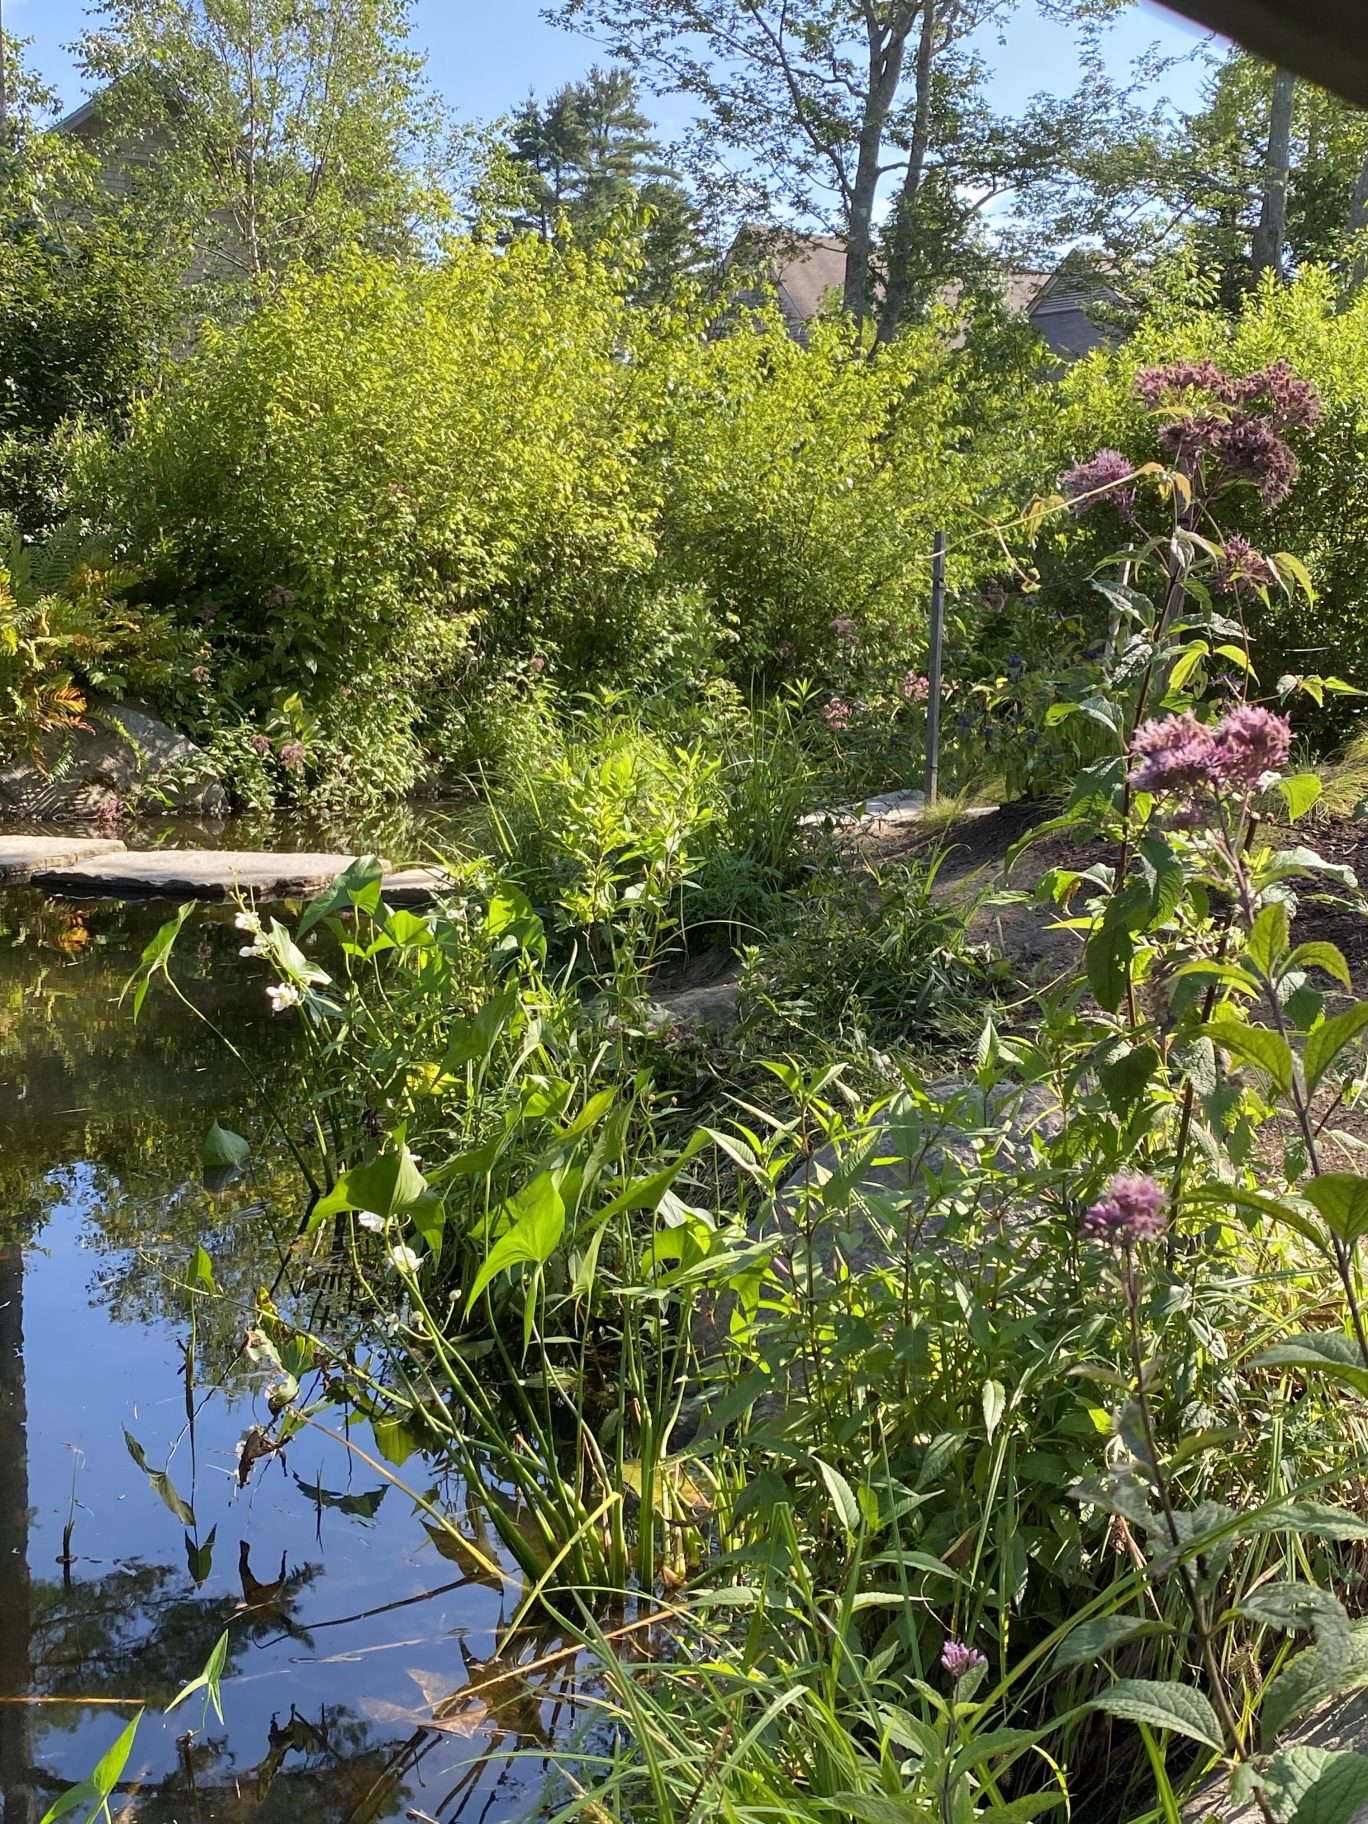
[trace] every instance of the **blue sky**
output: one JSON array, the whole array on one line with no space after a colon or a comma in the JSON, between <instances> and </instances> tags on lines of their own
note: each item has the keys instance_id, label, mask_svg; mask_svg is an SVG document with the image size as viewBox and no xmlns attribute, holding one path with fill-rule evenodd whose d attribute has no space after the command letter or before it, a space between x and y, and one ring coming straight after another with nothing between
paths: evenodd
<instances>
[{"instance_id":1,"label":"blue sky","mask_svg":"<svg viewBox=\"0 0 1368 1824\"><path fill-rule=\"evenodd\" d=\"M432 82L462 117L490 119L508 110L533 89L542 94L580 75L601 52L589 41L546 24L539 15L545 0L416 0L416 41L429 54ZM1078 72L1066 31L1042 24L1030 5L1024 5L1006 32L1006 45L984 44L985 53L995 70L994 95L1002 107L1016 107L1037 91L1067 92ZM2 0L7 30L33 40L32 58L72 105L82 97L81 84L63 47L81 31L87 9L82 0ZM1108 58L1121 68L1152 43L1179 55L1204 42L1195 29L1145 0L1140 0L1108 36ZM1193 101L1201 75L1197 64L1188 63L1172 70L1166 86L1179 105ZM685 120L683 107L663 97L652 109L667 136Z\"/></svg>"}]
</instances>

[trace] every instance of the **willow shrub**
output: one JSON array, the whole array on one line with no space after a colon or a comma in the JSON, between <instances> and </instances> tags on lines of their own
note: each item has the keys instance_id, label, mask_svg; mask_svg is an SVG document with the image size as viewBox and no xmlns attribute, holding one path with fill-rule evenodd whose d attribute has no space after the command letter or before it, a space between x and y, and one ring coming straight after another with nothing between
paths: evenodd
<instances>
[{"instance_id":1,"label":"willow shrub","mask_svg":"<svg viewBox=\"0 0 1368 1824\"><path fill-rule=\"evenodd\" d=\"M188 727L269 721L298 692L303 705L281 737L309 749L294 784L314 795L321 775L347 771L361 790L405 789L426 745L467 764L480 743L478 707L527 676L638 685L730 667L741 677L780 654L795 667L821 658L837 616L906 632L925 593L931 533L965 498L952 357L927 334L871 355L834 324L799 349L775 312L718 320L697 300L651 311L630 303L631 260L520 241L503 250L455 239L437 267L414 271L359 257L324 275L298 275L241 321L205 327L199 342L135 408L127 437L90 441L79 462L78 504L151 579L152 598L209 635L208 671L167 706Z\"/></svg>"}]
</instances>

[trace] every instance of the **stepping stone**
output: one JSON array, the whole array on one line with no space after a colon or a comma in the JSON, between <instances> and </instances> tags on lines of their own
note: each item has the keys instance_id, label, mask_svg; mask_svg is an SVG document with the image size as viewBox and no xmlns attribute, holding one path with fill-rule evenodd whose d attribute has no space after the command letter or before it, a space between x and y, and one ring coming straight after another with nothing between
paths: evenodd
<instances>
[{"instance_id":1,"label":"stepping stone","mask_svg":"<svg viewBox=\"0 0 1368 1824\"><path fill-rule=\"evenodd\" d=\"M381 887L381 896L383 903L393 909L423 909L450 893L452 886L450 878L442 869L415 867L384 875Z\"/></svg>"},{"instance_id":2,"label":"stepping stone","mask_svg":"<svg viewBox=\"0 0 1368 1824\"><path fill-rule=\"evenodd\" d=\"M170 848L148 851L127 851L98 858L40 868L32 877L34 886L50 893L76 897L134 899L153 897L223 900L240 891L266 899L307 898L327 887L355 858L344 854L310 853L283 854Z\"/></svg>"},{"instance_id":3,"label":"stepping stone","mask_svg":"<svg viewBox=\"0 0 1368 1824\"><path fill-rule=\"evenodd\" d=\"M39 870L63 867L124 851L124 843L116 839L106 839L18 835L0 837L0 884L26 882Z\"/></svg>"}]
</instances>

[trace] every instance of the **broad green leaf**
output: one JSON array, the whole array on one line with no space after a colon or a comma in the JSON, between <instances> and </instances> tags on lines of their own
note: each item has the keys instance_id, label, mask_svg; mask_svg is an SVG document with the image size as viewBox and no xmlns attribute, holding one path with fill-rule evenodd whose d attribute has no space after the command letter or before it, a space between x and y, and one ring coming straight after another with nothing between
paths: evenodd
<instances>
[{"instance_id":1,"label":"broad green leaf","mask_svg":"<svg viewBox=\"0 0 1368 1824\"><path fill-rule=\"evenodd\" d=\"M847 1535L853 1537L859 1530L861 1517L859 1502L854 1489L841 1473L821 1459L814 1456L812 1460L830 1497L834 1508Z\"/></svg>"},{"instance_id":2,"label":"broad green leaf","mask_svg":"<svg viewBox=\"0 0 1368 1824\"><path fill-rule=\"evenodd\" d=\"M1307 773L1284 778L1278 781L1277 789L1285 802L1290 822L1294 822L1316 803L1322 792L1322 781L1317 774Z\"/></svg>"},{"instance_id":3,"label":"broad green leaf","mask_svg":"<svg viewBox=\"0 0 1368 1824\"><path fill-rule=\"evenodd\" d=\"M1303 1052L1303 1060L1308 1089L1314 1089L1338 1056L1368 1025L1368 1001L1360 1001L1344 1011L1328 1019L1307 1037Z\"/></svg>"},{"instance_id":4,"label":"broad green leaf","mask_svg":"<svg viewBox=\"0 0 1368 1824\"><path fill-rule=\"evenodd\" d=\"M1185 883L1184 869L1181 861L1163 837L1152 833L1142 839L1139 846L1139 863L1150 894L1150 911L1149 928L1153 929L1163 924L1170 918L1182 899Z\"/></svg>"},{"instance_id":5,"label":"broad green leaf","mask_svg":"<svg viewBox=\"0 0 1368 1824\"><path fill-rule=\"evenodd\" d=\"M92 1804L94 1808L87 1816L92 1818L97 1810L102 1810L118 1785L128 1761L143 1712L141 1708L111 1747L99 1760L88 1779L64 1793L44 1815L41 1824L52 1824L76 1810L83 1804Z\"/></svg>"},{"instance_id":6,"label":"broad green leaf","mask_svg":"<svg viewBox=\"0 0 1368 1824\"><path fill-rule=\"evenodd\" d=\"M1354 1626L1348 1655L1333 1646L1329 1651L1319 1643L1294 1656L1265 1687L1259 1714L1260 1737L1265 1750L1272 1747L1281 1733L1327 1699L1368 1685L1368 1642L1361 1623Z\"/></svg>"},{"instance_id":7,"label":"broad green leaf","mask_svg":"<svg viewBox=\"0 0 1368 1824\"><path fill-rule=\"evenodd\" d=\"M391 1216L415 1204L426 1190L426 1183L406 1145L401 1143L366 1165L342 1174L334 1188L315 1204L309 1216L310 1230L332 1215L351 1210L368 1210L383 1216Z\"/></svg>"},{"instance_id":8,"label":"broad green leaf","mask_svg":"<svg viewBox=\"0 0 1368 1824\"><path fill-rule=\"evenodd\" d=\"M543 1172L502 1208L512 1224L490 1250L471 1288L468 1301L473 1304L497 1277L515 1265L529 1263L540 1266L549 1260L561 1240L565 1225L566 1209L558 1186L551 1172Z\"/></svg>"},{"instance_id":9,"label":"broad green leaf","mask_svg":"<svg viewBox=\"0 0 1368 1824\"><path fill-rule=\"evenodd\" d=\"M1002 1418L1006 1405L1006 1396L1004 1387L999 1381L991 1379L982 1384L982 1405L987 1437L991 1441Z\"/></svg>"},{"instance_id":10,"label":"broad green leaf","mask_svg":"<svg viewBox=\"0 0 1368 1824\"><path fill-rule=\"evenodd\" d=\"M380 907L383 869L380 859L373 855L357 857L324 891L313 898L303 910L296 928L296 937L301 940L320 922L338 912L354 907L373 917Z\"/></svg>"},{"instance_id":11,"label":"broad green leaf","mask_svg":"<svg viewBox=\"0 0 1368 1824\"><path fill-rule=\"evenodd\" d=\"M129 1431L125 1428L123 1433L130 1456L163 1502L185 1527L192 1528L196 1525L193 1509L177 1492L166 1469L154 1470L149 1465L142 1447Z\"/></svg>"},{"instance_id":12,"label":"broad green leaf","mask_svg":"<svg viewBox=\"0 0 1368 1824\"><path fill-rule=\"evenodd\" d=\"M1173 1731L1195 1740L1219 1752L1223 1746L1219 1721L1208 1699L1193 1687L1176 1682L1135 1679L1119 1680L1091 1702L1090 1707L1127 1720L1144 1723L1153 1728Z\"/></svg>"},{"instance_id":13,"label":"broad green leaf","mask_svg":"<svg viewBox=\"0 0 1368 1824\"><path fill-rule=\"evenodd\" d=\"M1263 1792L1276 1824L1352 1824L1368 1804L1368 1757L1348 1750L1331 1750L1298 1743L1273 1755L1263 1773Z\"/></svg>"},{"instance_id":14,"label":"broad green leaf","mask_svg":"<svg viewBox=\"0 0 1368 1824\"><path fill-rule=\"evenodd\" d=\"M211 1571L217 1529L215 1525L202 1543L197 1542L192 1534L187 1531L184 1539L189 1574L197 1586L205 1583Z\"/></svg>"},{"instance_id":15,"label":"broad green leaf","mask_svg":"<svg viewBox=\"0 0 1368 1824\"><path fill-rule=\"evenodd\" d=\"M1347 1244L1357 1241L1368 1229L1368 1179L1349 1172L1323 1173L1306 1181L1301 1192L1319 1211L1332 1233Z\"/></svg>"},{"instance_id":16,"label":"broad green leaf","mask_svg":"<svg viewBox=\"0 0 1368 1824\"><path fill-rule=\"evenodd\" d=\"M240 1167L249 1155L250 1147L246 1139L232 1131L223 1128L216 1119L206 1134L201 1150L201 1163L206 1170L217 1170Z\"/></svg>"},{"instance_id":17,"label":"broad green leaf","mask_svg":"<svg viewBox=\"0 0 1368 1824\"><path fill-rule=\"evenodd\" d=\"M1072 1628L1056 1650L1051 1662L1052 1669L1058 1671L1076 1665L1093 1663L1130 1641L1150 1635L1169 1631L1165 1624L1155 1619L1124 1615L1102 1617L1081 1623Z\"/></svg>"},{"instance_id":18,"label":"broad green leaf","mask_svg":"<svg viewBox=\"0 0 1368 1824\"><path fill-rule=\"evenodd\" d=\"M1342 953L1334 944L1323 940L1316 940L1299 945L1288 956L1284 965L1284 972L1317 968L1330 975L1347 989L1353 987L1347 962Z\"/></svg>"},{"instance_id":19,"label":"broad green leaf","mask_svg":"<svg viewBox=\"0 0 1368 1824\"><path fill-rule=\"evenodd\" d=\"M1341 1641L1347 1652L1350 1641L1350 1624L1344 1605L1329 1591L1307 1583L1287 1581L1262 1584L1247 1592L1238 1605L1240 1613L1258 1622L1290 1633L1313 1632L1319 1640Z\"/></svg>"},{"instance_id":20,"label":"broad green leaf","mask_svg":"<svg viewBox=\"0 0 1368 1824\"><path fill-rule=\"evenodd\" d=\"M1241 1061L1257 1066L1267 1074L1278 1089L1284 1092L1290 1090L1293 1074L1293 1060L1290 1048L1281 1035L1267 1028L1251 1026L1231 1017L1212 1021L1202 1029L1203 1036L1209 1037L1217 1047L1226 1051Z\"/></svg>"},{"instance_id":21,"label":"broad green leaf","mask_svg":"<svg viewBox=\"0 0 1368 1824\"><path fill-rule=\"evenodd\" d=\"M1111 1107L1118 1120L1124 1119L1143 1098L1160 1060L1158 1051L1150 1044L1130 1048L1099 1072L1099 1081Z\"/></svg>"},{"instance_id":22,"label":"broad green leaf","mask_svg":"<svg viewBox=\"0 0 1368 1824\"><path fill-rule=\"evenodd\" d=\"M1341 1332L1321 1332L1290 1337L1255 1356L1250 1362L1251 1367L1298 1367L1318 1370L1328 1378L1349 1385L1362 1394L1368 1394L1368 1369L1354 1339Z\"/></svg>"},{"instance_id":23,"label":"broad green leaf","mask_svg":"<svg viewBox=\"0 0 1368 1824\"><path fill-rule=\"evenodd\" d=\"M1100 928L1088 941L1085 951L1085 965L1089 983L1099 1004L1107 1013L1118 1010L1125 989L1126 967L1133 953L1133 943L1130 933L1122 926Z\"/></svg>"},{"instance_id":24,"label":"broad green leaf","mask_svg":"<svg viewBox=\"0 0 1368 1824\"><path fill-rule=\"evenodd\" d=\"M1247 941L1245 952L1247 960L1254 965L1265 980L1271 980L1287 947L1288 933L1288 916L1285 906L1280 902L1274 901L1263 907L1256 916Z\"/></svg>"}]
</instances>

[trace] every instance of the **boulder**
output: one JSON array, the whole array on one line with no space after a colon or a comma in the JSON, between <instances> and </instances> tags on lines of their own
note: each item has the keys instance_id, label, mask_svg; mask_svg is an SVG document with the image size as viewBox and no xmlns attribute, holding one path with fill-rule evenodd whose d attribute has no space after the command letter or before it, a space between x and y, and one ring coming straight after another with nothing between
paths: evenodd
<instances>
[{"instance_id":1,"label":"boulder","mask_svg":"<svg viewBox=\"0 0 1368 1824\"><path fill-rule=\"evenodd\" d=\"M96 701L86 713L86 729L53 731L43 741L40 761L22 755L0 767L0 818L89 821L114 807L154 794L167 808L216 816L227 810L227 793L214 777L204 751L139 704Z\"/></svg>"}]
</instances>

